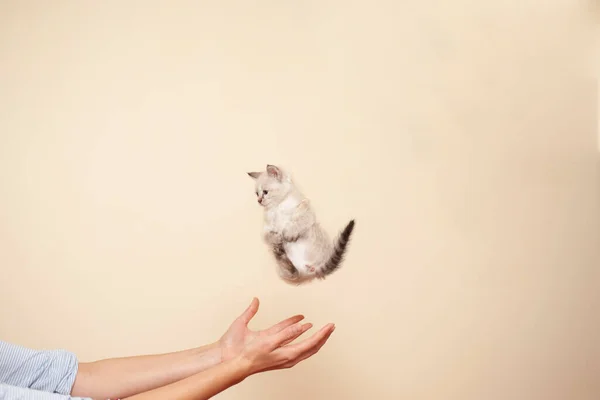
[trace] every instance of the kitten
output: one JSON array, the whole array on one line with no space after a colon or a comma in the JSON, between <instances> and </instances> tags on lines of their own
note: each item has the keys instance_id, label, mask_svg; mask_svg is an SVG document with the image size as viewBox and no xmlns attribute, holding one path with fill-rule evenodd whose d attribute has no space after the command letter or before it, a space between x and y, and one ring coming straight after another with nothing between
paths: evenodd
<instances>
[{"instance_id":1,"label":"kitten","mask_svg":"<svg viewBox=\"0 0 600 400\"><path fill-rule=\"evenodd\" d=\"M331 274L339 268L343 260L349 240L354 228L355 223L352 219L343 230L335 242L331 241L328 235L317 221L308 199L302 194L292 181L290 176L279 167L267 164L266 171L248 173L255 181L255 190L258 202L264 209L264 216L263 239L269 245L278 265L278 273L281 279L288 283L297 285L308 282L316 278L322 279Z\"/></svg>"}]
</instances>

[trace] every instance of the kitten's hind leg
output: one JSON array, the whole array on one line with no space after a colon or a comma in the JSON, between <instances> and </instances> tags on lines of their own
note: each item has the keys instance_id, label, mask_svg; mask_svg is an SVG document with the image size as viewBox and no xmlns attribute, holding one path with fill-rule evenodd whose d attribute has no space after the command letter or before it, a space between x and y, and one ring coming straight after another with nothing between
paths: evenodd
<instances>
[{"instance_id":1,"label":"kitten's hind leg","mask_svg":"<svg viewBox=\"0 0 600 400\"><path fill-rule=\"evenodd\" d=\"M294 281L298 279L299 275L298 271L289 259L286 254L282 244L273 246L273 253L276 259L278 266L278 273L283 280L290 281Z\"/></svg>"}]
</instances>

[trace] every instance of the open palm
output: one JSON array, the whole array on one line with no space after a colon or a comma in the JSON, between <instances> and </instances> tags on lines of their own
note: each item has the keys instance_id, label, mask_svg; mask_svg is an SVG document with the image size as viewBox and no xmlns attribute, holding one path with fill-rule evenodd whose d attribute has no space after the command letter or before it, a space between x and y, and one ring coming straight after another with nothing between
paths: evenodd
<instances>
[{"instance_id":1,"label":"open palm","mask_svg":"<svg viewBox=\"0 0 600 400\"><path fill-rule=\"evenodd\" d=\"M264 330L253 331L248 328L249 323L258 311L259 305L258 299L254 298L248 308L238 317L234 321L222 337L220 338L219 343L221 350L221 357L222 361L227 361L239 355L247 344L259 336L266 336L275 334L292 325L304 319L304 315L296 315L286 319Z\"/></svg>"}]
</instances>

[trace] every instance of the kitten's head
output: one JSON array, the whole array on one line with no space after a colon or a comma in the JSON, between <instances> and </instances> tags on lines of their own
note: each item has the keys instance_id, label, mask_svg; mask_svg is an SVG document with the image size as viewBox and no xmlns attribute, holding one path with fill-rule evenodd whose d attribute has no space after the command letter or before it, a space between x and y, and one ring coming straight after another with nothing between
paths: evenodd
<instances>
[{"instance_id":1,"label":"kitten's head","mask_svg":"<svg viewBox=\"0 0 600 400\"><path fill-rule=\"evenodd\" d=\"M289 194L292 188L291 180L287 174L285 174L283 170L276 166L272 165L267 165L266 170L261 172L249 172L248 175L255 180L255 191L258 203L262 206L267 208L278 204Z\"/></svg>"}]
</instances>

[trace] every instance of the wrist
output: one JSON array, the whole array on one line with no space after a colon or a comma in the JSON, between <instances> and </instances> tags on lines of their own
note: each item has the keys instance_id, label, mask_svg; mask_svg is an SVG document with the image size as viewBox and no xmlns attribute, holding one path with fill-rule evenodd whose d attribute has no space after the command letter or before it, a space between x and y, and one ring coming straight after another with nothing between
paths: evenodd
<instances>
[{"instance_id":1,"label":"wrist","mask_svg":"<svg viewBox=\"0 0 600 400\"><path fill-rule=\"evenodd\" d=\"M222 363L222 353L221 348L216 342L211 344L192 349L187 353L196 363L200 363L209 367Z\"/></svg>"},{"instance_id":2,"label":"wrist","mask_svg":"<svg viewBox=\"0 0 600 400\"><path fill-rule=\"evenodd\" d=\"M201 355L201 354L209 352L214 353L218 350L220 353L220 344L218 341L212 343L193 348L187 350L187 352L196 355Z\"/></svg>"},{"instance_id":3,"label":"wrist","mask_svg":"<svg viewBox=\"0 0 600 400\"><path fill-rule=\"evenodd\" d=\"M241 355L239 355L224 363L231 363L241 378L243 380L255 373L253 366L251 361Z\"/></svg>"}]
</instances>

